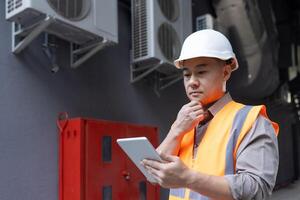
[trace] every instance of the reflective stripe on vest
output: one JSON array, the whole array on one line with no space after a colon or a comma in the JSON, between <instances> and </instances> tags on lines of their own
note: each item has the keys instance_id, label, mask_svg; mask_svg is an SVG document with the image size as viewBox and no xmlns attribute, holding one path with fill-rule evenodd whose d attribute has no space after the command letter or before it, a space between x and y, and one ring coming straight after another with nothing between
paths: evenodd
<instances>
[{"instance_id":1,"label":"reflective stripe on vest","mask_svg":"<svg viewBox=\"0 0 300 200\"><path fill-rule=\"evenodd\" d=\"M231 136L227 145L226 152L226 159L225 174L234 174L235 172L235 165L233 157L234 155L234 150L236 146L238 137L241 132L242 127L248 114L252 107L253 106L246 106L241 109L238 112L235 117L231 131Z\"/></svg>"},{"instance_id":2,"label":"reflective stripe on vest","mask_svg":"<svg viewBox=\"0 0 300 200\"><path fill-rule=\"evenodd\" d=\"M192 200L209 200L209 198L198 193L193 191L190 191L189 199Z\"/></svg>"},{"instance_id":3,"label":"reflective stripe on vest","mask_svg":"<svg viewBox=\"0 0 300 200\"><path fill-rule=\"evenodd\" d=\"M183 199L185 196L185 188L177 188L173 189L170 189L170 194L168 194L176 197L181 198Z\"/></svg>"},{"instance_id":4,"label":"reflective stripe on vest","mask_svg":"<svg viewBox=\"0 0 300 200\"><path fill-rule=\"evenodd\" d=\"M220 176L227 174L234 174L235 172L236 152L240 143L251 128L260 112L264 117L268 118L266 114L264 106L246 106L232 101L228 104L226 106L217 118L218 113L210 123L212 127L207 129L205 134L213 134L216 130L220 132L224 132L222 136L225 140L221 142L223 142L224 150L221 150L223 157L226 159L219 164L224 165L222 173L219 168L214 166L210 167L211 165L207 168L212 172L207 173L210 174ZM196 156L196 165L194 166L193 162L190 161L192 156L191 152L193 151L191 145L193 145L194 139L194 131L186 134L186 142L182 142L180 151L185 151L180 153L180 157L185 163L187 165L196 169L200 166L203 168L201 169L208 169L202 167L198 161L199 158L203 160L201 163L206 164L206 159L211 159L209 158L199 157L205 152L204 150L200 156L199 154L199 150ZM208 200L209 198L191 190L183 188L177 189L170 189L170 193L169 200ZM278 127L276 123L271 122L277 135L278 132ZM221 123L223 126L215 128L213 126ZM213 172L212 168L218 171ZM229 133L228 137L225 135ZM224 124L224 130L222 129ZM200 171L206 173L206 171ZM212 151L215 149L213 147ZM214 151L218 151L217 149Z\"/></svg>"}]
</instances>

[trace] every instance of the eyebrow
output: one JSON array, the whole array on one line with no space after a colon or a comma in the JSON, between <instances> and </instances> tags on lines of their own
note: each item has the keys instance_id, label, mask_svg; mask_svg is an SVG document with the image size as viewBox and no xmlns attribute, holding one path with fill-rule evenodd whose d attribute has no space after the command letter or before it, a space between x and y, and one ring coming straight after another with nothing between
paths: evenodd
<instances>
[{"instance_id":1,"label":"eyebrow","mask_svg":"<svg viewBox=\"0 0 300 200\"><path fill-rule=\"evenodd\" d=\"M208 65L209 64L204 63L196 65L197 68L204 67Z\"/></svg>"}]
</instances>

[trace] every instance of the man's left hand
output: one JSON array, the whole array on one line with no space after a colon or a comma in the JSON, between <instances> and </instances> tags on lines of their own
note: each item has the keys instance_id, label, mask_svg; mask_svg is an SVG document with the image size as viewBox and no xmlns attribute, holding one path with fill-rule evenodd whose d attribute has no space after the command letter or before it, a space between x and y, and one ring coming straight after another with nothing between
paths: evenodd
<instances>
[{"instance_id":1,"label":"man's left hand","mask_svg":"<svg viewBox=\"0 0 300 200\"><path fill-rule=\"evenodd\" d=\"M153 175L153 176L159 185L166 188L175 188L186 187L187 179L189 171L189 168L181 161L179 157L170 155L167 155L160 153L160 156L164 162L161 162L153 160L144 159L142 162L143 165L148 172Z\"/></svg>"}]
</instances>

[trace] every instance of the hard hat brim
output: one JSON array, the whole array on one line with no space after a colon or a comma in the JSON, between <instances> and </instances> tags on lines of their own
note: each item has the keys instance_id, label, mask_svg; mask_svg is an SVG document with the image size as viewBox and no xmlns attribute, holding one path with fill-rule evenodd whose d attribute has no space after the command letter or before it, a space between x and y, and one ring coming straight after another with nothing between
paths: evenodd
<instances>
[{"instance_id":1,"label":"hard hat brim","mask_svg":"<svg viewBox=\"0 0 300 200\"><path fill-rule=\"evenodd\" d=\"M174 64L176 68L181 69L183 66L183 61L184 61L196 58L203 57L207 57L220 59L226 61L224 60L233 59L233 63L231 64L232 68L232 71L237 70L239 66L238 63L238 62L235 56L231 57L233 56L227 57L218 57L209 55L205 55L203 56L199 56L184 58L179 58L174 61Z\"/></svg>"}]
</instances>

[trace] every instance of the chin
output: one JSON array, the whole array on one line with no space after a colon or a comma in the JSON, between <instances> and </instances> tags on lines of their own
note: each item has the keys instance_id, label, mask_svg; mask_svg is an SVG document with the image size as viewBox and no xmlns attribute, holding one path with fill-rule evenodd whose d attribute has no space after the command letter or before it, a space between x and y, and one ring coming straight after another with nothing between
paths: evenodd
<instances>
[{"instance_id":1,"label":"chin","mask_svg":"<svg viewBox=\"0 0 300 200\"><path fill-rule=\"evenodd\" d=\"M196 101L201 102L202 98L200 97L195 97L189 96L190 101Z\"/></svg>"}]
</instances>

